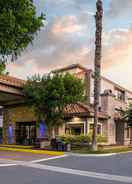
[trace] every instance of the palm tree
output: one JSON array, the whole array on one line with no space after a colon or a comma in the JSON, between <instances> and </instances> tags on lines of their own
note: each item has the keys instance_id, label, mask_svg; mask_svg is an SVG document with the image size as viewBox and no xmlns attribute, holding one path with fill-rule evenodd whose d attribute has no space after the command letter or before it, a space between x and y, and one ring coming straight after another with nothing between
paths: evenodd
<instances>
[{"instance_id":1,"label":"palm tree","mask_svg":"<svg viewBox=\"0 0 132 184\"><path fill-rule=\"evenodd\" d=\"M103 4L102 0L97 0L96 5L96 9L97 9L95 17L96 25L96 36L95 47L96 45L95 51L94 70L95 70L94 77L94 122L93 133L92 146L92 150L97 150L97 143L96 139L97 131L98 115L99 103L100 92L100 88L101 68L101 59L102 43L102 26L103 10Z\"/></svg>"}]
</instances>

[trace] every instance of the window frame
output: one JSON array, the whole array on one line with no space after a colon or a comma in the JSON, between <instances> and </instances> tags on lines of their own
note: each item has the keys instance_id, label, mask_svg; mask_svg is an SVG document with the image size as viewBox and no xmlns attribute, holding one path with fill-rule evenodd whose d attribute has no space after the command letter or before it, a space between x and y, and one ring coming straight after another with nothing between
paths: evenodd
<instances>
[{"instance_id":1,"label":"window frame","mask_svg":"<svg viewBox=\"0 0 132 184\"><path fill-rule=\"evenodd\" d=\"M102 123L98 123L97 126L99 125L101 129L100 132L100 134L97 133L97 135L101 135L102 137L103 132L103 128ZM88 134L92 133L90 130L90 125L94 125L94 123L90 123L92 122L88 123Z\"/></svg>"}]
</instances>

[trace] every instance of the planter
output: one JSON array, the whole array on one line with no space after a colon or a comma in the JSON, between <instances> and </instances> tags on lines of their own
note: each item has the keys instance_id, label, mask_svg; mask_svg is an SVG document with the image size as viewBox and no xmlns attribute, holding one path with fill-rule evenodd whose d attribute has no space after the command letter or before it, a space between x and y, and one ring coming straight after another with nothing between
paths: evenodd
<instances>
[{"instance_id":1,"label":"planter","mask_svg":"<svg viewBox=\"0 0 132 184\"><path fill-rule=\"evenodd\" d=\"M45 149L49 148L50 144L50 140L49 142L48 138L42 138L44 139L40 139L40 147L41 149Z\"/></svg>"},{"instance_id":2,"label":"planter","mask_svg":"<svg viewBox=\"0 0 132 184\"><path fill-rule=\"evenodd\" d=\"M71 145L71 149L74 150L76 150L86 148L90 148L92 146L88 143L72 143Z\"/></svg>"}]
</instances>

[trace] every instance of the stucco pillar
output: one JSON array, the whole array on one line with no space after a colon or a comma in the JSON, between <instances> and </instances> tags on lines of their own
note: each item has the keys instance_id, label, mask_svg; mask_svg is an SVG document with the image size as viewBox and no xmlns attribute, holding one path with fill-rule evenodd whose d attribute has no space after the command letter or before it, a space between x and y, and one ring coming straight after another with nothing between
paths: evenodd
<instances>
[{"instance_id":1,"label":"stucco pillar","mask_svg":"<svg viewBox=\"0 0 132 184\"><path fill-rule=\"evenodd\" d=\"M11 113L10 109L4 108L3 113L3 142L4 144L8 144L9 143L8 138L8 129L10 124L13 128L13 138L12 143L15 144L15 127L13 122L12 121L12 111Z\"/></svg>"},{"instance_id":2,"label":"stucco pillar","mask_svg":"<svg viewBox=\"0 0 132 184\"><path fill-rule=\"evenodd\" d=\"M88 125L87 118L84 122L84 135L87 135L88 133Z\"/></svg>"},{"instance_id":3,"label":"stucco pillar","mask_svg":"<svg viewBox=\"0 0 132 184\"><path fill-rule=\"evenodd\" d=\"M106 112L108 114L109 118L106 123L107 123L107 131L106 129L107 134L108 144L116 144L116 125L114 120L115 108L115 94L114 96L110 90L106 90L101 96L101 105L102 111Z\"/></svg>"}]
</instances>

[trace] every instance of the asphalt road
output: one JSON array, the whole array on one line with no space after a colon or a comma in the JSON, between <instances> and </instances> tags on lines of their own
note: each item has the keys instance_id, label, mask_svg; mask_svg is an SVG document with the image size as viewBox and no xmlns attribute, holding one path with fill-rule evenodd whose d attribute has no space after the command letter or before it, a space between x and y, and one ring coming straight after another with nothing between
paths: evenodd
<instances>
[{"instance_id":1,"label":"asphalt road","mask_svg":"<svg viewBox=\"0 0 132 184\"><path fill-rule=\"evenodd\" d=\"M12 165L8 166L8 162L4 161L0 161L0 184L8 184L6 183L15 184L70 184L87 184L119 184L132 183L132 154L124 154L120 155L106 157L83 157L69 156L52 160L37 162L31 162L27 161L23 162L16 162L17 165Z\"/></svg>"},{"instance_id":2,"label":"asphalt road","mask_svg":"<svg viewBox=\"0 0 132 184\"><path fill-rule=\"evenodd\" d=\"M119 175L128 176L132 177L132 153L128 153L130 154L122 154L113 156L103 157L78 157L70 156L65 158L61 158L57 160L53 160L44 162L41 162L41 164L45 164L55 166L80 170L90 171L97 172L113 174Z\"/></svg>"}]
</instances>

